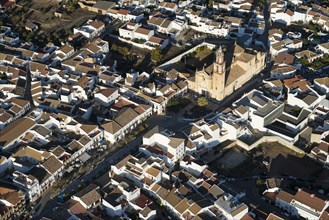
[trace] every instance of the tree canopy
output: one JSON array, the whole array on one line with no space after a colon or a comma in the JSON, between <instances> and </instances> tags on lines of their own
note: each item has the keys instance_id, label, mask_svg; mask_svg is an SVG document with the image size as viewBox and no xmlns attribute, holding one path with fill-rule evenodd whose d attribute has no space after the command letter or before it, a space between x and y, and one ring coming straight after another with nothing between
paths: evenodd
<instances>
[{"instance_id":1,"label":"tree canopy","mask_svg":"<svg viewBox=\"0 0 329 220\"><path fill-rule=\"evenodd\" d=\"M151 60L156 63L160 62L163 58L163 54L162 56L160 47L157 47L151 51Z\"/></svg>"},{"instance_id":2,"label":"tree canopy","mask_svg":"<svg viewBox=\"0 0 329 220\"><path fill-rule=\"evenodd\" d=\"M202 96L203 97L199 97L197 101L197 105L201 107L204 107L208 105L208 101L206 97Z\"/></svg>"}]
</instances>

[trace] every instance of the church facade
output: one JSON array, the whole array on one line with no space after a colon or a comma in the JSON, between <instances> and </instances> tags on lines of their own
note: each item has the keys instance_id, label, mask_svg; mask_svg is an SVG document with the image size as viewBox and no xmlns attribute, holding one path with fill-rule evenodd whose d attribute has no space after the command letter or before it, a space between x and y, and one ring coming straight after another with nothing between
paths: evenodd
<instances>
[{"instance_id":1,"label":"church facade","mask_svg":"<svg viewBox=\"0 0 329 220\"><path fill-rule=\"evenodd\" d=\"M215 53L215 59L214 63L209 66L202 69L203 70L196 71L195 76L189 79L188 80L188 88L189 90L199 94L219 101L232 93L239 88L249 80L256 74L260 72L264 68L265 64L265 53L252 50L247 51L238 45L234 45L234 49L232 61L230 66L226 66L225 54L221 46Z\"/></svg>"}]
</instances>

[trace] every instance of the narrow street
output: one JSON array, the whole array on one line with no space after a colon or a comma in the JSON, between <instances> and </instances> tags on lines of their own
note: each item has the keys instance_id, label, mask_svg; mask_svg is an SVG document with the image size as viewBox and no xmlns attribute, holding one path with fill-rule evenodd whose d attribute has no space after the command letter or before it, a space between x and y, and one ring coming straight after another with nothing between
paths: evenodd
<instances>
[{"instance_id":1,"label":"narrow street","mask_svg":"<svg viewBox=\"0 0 329 220\"><path fill-rule=\"evenodd\" d=\"M88 173L82 177L77 179L68 185L60 194L70 194L71 191L77 189L79 184L83 182L92 182L96 178L100 176L110 169L110 166L116 163L129 154L131 150L136 151L141 142L142 138L143 137L139 136L131 142L127 144L127 145L108 157L103 161L96 167ZM52 195L51 191L47 191L46 193L41 196L36 205L37 211L35 215L35 219L40 219L41 217L50 216L56 206L58 206L57 202L59 201L56 195ZM52 198L54 199L49 199Z\"/></svg>"},{"instance_id":2,"label":"narrow street","mask_svg":"<svg viewBox=\"0 0 329 220\"><path fill-rule=\"evenodd\" d=\"M132 141L130 142L124 147L115 152L109 156L93 169L88 173L69 184L60 194L68 194L73 190L77 190L79 185L84 182L91 182L102 175L106 172L110 170L111 165L115 164L125 157L133 152L138 151L138 147L141 145L143 136L147 131L143 132ZM55 207L59 206L58 194L54 194L49 190L41 196L37 202L35 206L36 213L34 215L34 219L39 219L46 216L51 216ZM162 126L162 127L171 131L176 132L186 126L190 123L183 120L174 119L163 116L154 115L145 121L149 124L150 129L157 125Z\"/></svg>"},{"instance_id":3,"label":"narrow street","mask_svg":"<svg viewBox=\"0 0 329 220\"><path fill-rule=\"evenodd\" d=\"M69 195L73 190L77 190L80 184L86 182L90 183L110 169L111 165L115 164L132 152L137 151L139 146L142 142L142 133L139 136L122 148L110 155L89 172L83 176L75 180L66 187L60 194L65 194ZM244 94L261 85L263 80L269 76L272 63L267 63L265 69L259 73L232 94L220 102L217 106L217 112L231 106L233 102L244 95ZM41 196L36 205L34 219L39 219L42 217L51 215L59 204L58 194L54 195L50 190ZM182 120L180 115L176 115L172 117L160 116L151 116L147 121L151 129L152 128L157 125L161 126L171 131L176 132L189 125L189 122ZM247 185L254 184L254 180L249 180L249 183L245 181L244 189L242 192L246 192L246 196L241 200L249 204L260 205L280 215L280 210L266 202L259 195L258 197L259 192L255 192L255 187L245 187ZM268 32L271 26L269 12L269 7L267 3L265 6L264 11L269 13L265 13L265 29L262 38L265 47L268 51ZM238 182L224 182L221 186L225 190L233 194L241 192L241 188ZM31 94L31 75L29 71L27 71L27 81L25 98L31 101L33 105L33 100ZM214 39L211 38L202 40L210 43L219 44L228 43L228 41L224 41L220 39ZM112 33L115 27L110 27L99 37L105 38L107 34Z\"/></svg>"}]
</instances>

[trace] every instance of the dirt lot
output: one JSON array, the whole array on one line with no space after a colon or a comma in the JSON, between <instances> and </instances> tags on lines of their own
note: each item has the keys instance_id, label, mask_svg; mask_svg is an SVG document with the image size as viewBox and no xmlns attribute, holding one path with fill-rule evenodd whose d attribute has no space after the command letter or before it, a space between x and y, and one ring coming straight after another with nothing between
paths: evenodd
<instances>
[{"instance_id":1,"label":"dirt lot","mask_svg":"<svg viewBox=\"0 0 329 220\"><path fill-rule=\"evenodd\" d=\"M133 69L141 72L145 71L149 73L153 70L154 65L151 61L151 59L150 55L151 51L146 49L142 49L116 39L107 36L103 39L108 41L109 43L110 51L104 64L112 66L113 66L115 62L117 66L117 70L123 73L130 72L132 68ZM113 46L114 44L117 48L121 48L121 49L125 48L127 50L126 54L121 54L117 51L113 50Z\"/></svg>"},{"instance_id":2,"label":"dirt lot","mask_svg":"<svg viewBox=\"0 0 329 220\"><path fill-rule=\"evenodd\" d=\"M18 25L24 25L24 23L35 22L41 25L39 27L45 31L60 29L69 29L75 26L80 25L95 15L94 13L82 9L76 6L77 8L73 7L72 12L64 13L61 18L55 17L54 12L61 6L58 1L54 0L38 1L40 0L35 0L26 2L22 1L14 10L18 11L22 16L20 16L21 23Z\"/></svg>"},{"instance_id":3,"label":"dirt lot","mask_svg":"<svg viewBox=\"0 0 329 220\"><path fill-rule=\"evenodd\" d=\"M55 0L48 0L44 1L34 0L30 1L24 0L18 3L16 7L9 11L10 17L10 23L7 25L10 25L19 33L21 38L28 40L30 39L34 42L41 45L46 43L51 40L58 41L65 41L69 34L73 33L72 28L80 25L84 23L89 19L93 18L96 14L82 9L77 5L73 5L67 4L68 11L62 14L60 18L55 16L55 11L61 7L60 3ZM39 29L31 33L25 31L24 26L30 23L34 23L38 25Z\"/></svg>"},{"instance_id":4,"label":"dirt lot","mask_svg":"<svg viewBox=\"0 0 329 220\"><path fill-rule=\"evenodd\" d=\"M242 152L235 148L236 149L232 149L223 154L223 156L219 158L217 163L218 165L219 166L225 169L232 169L237 166L238 166L247 159L247 156Z\"/></svg>"},{"instance_id":5,"label":"dirt lot","mask_svg":"<svg viewBox=\"0 0 329 220\"><path fill-rule=\"evenodd\" d=\"M217 170L225 175L226 174L233 177L250 177L258 175L266 175L271 177L278 176L292 176L298 178L311 179L315 177L323 179L327 179L328 175L328 171L324 170L321 164L314 161L306 156L302 157L291 150L277 143L269 143L258 148L251 152L244 152L246 159L241 163L237 166L226 166L226 169L219 164L223 163L222 158L224 159L224 165L225 163L225 157L219 158L217 162L210 165ZM267 167L263 163L264 158L268 157L270 159L270 163ZM233 159L233 164L235 163Z\"/></svg>"},{"instance_id":6,"label":"dirt lot","mask_svg":"<svg viewBox=\"0 0 329 220\"><path fill-rule=\"evenodd\" d=\"M314 161L306 156L302 157L303 156L297 154L289 149L279 144L275 143L270 143L262 148L264 157L268 157L271 159L270 164L268 167L268 171L269 175L285 175L297 177L306 178L310 177L321 170L322 166L318 163Z\"/></svg>"}]
</instances>

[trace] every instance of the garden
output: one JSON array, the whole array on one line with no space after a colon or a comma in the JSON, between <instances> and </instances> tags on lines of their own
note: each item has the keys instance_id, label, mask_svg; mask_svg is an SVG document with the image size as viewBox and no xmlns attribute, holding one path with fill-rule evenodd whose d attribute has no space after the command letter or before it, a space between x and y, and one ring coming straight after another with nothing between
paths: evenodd
<instances>
[{"instance_id":1,"label":"garden","mask_svg":"<svg viewBox=\"0 0 329 220\"><path fill-rule=\"evenodd\" d=\"M180 98L170 99L168 102L166 107L166 111L170 113L178 113L178 112L192 102L191 101L188 97L178 97Z\"/></svg>"}]
</instances>

